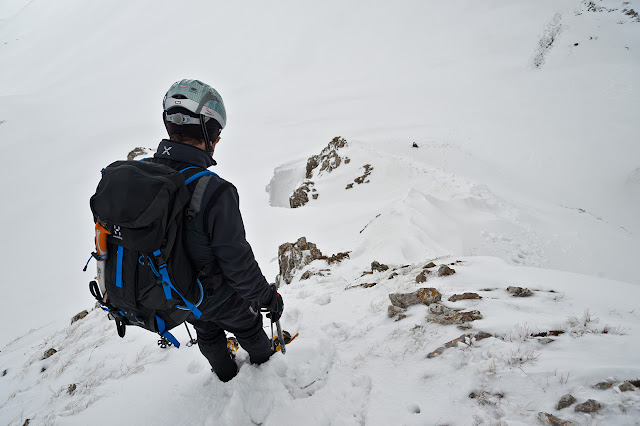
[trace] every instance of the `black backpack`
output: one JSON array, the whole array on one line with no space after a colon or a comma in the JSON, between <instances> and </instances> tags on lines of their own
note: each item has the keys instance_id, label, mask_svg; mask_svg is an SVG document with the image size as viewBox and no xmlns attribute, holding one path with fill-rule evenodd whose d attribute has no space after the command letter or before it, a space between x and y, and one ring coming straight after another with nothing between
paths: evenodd
<instances>
[{"instance_id":1,"label":"black backpack","mask_svg":"<svg viewBox=\"0 0 640 426\"><path fill-rule=\"evenodd\" d=\"M117 161L105 168L95 194L91 197L90 204L96 224L96 253L91 253L99 263L98 275L99 282L91 280L90 291L102 307L116 323L118 334L123 338L127 325L135 325L157 333L178 348L179 343L169 331L184 322L190 315L200 319L201 313L198 307L204 296L203 287L184 247L183 222L195 216L200 209L203 194L209 180L214 173L199 167L188 167L179 172L167 166L145 161ZM106 234L106 247L99 248L99 240Z\"/></svg>"}]
</instances>

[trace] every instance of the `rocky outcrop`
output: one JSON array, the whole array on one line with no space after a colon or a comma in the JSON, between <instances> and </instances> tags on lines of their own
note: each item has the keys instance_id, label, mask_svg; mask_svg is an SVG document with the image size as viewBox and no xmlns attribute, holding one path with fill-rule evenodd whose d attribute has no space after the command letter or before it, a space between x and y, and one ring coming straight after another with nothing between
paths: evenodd
<instances>
[{"instance_id":1,"label":"rocky outcrop","mask_svg":"<svg viewBox=\"0 0 640 426\"><path fill-rule=\"evenodd\" d=\"M395 293L389 294L389 298L393 306L402 308L406 308L413 305L420 304L430 305L441 300L441 293L434 288L423 288L411 293Z\"/></svg>"},{"instance_id":2,"label":"rocky outcrop","mask_svg":"<svg viewBox=\"0 0 640 426\"><path fill-rule=\"evenodd\" d=\"M51 348L44 352L42 359L47 359L54 355L56 352L57 354L57 350L53 348Z\"/></svg>"},{"instance_id":3,"label":"rocky outcrop","mask_svg":"<svg viewBox=\"0 0 640 426\"><path fill-rule=\"evenodd\" d=\"M374 260L371 264L372 273L373 272L383 272L389 269L388 265L382 264Z\"/></svg>"},{"instance_id":4,"label":"rocky outcrop","mask_svg":"<svg viewBox=\"0 0 640 426\"><path fill-rule=\"evenodd\" d=\"M294 243L285 243L280 245L278 251L279 274L276 278L276 283L278 287L283 283L290 284L295 273L303 268L307 265L315 260L323 258L321 251L317 248L315 244L308 242L305 237L301 237Z\"/></svg>"},{"instance_id":5,"label":"rocky outcrop","mask_svg":"<svg viewBox=\"0 0 640 426\"><path fill-rule=\"evenodd\" d=\"M427 281L427 276L429 272L430 271L424 270L418 274L415 279L416 283L423 283Z\"/></svg>"},{"instance_id":6,"label":"rocky outcrop","mask_svg":"<svg viewBox=\"0 0 640 426\"><path fill-rule=\"evenodd\" d=\"M73 324L81 319L85 318L88 314L88 311L86 310L83 311L75 315L71 320L71 324Z\"/></svg>"},{"instance_id":7,"label":"rocky outcrop","mask_svg":"<svg viewBox=\"0 0 640 426\"><path fill-rule=\"evenodd\" d=\"M306 180L297 187L289 198L290 208L297 208L303 206L309 202L309 193L313 191L314 182ZM317 195L316 193L312 195Z\"/></svg>"},{"instance_id":8,"label":"rocky outcrop","mask_svg":"<svg viewBox=\"0 0 640 426\"><path fill-rule=\"evenodd\" d=\"M374 169L370 164L366 164L363 166L364 170L364 174L354 179L354 182L358 184L369 183L368 177L369 177Z\"/></svg>"},{"instance_id":9,"label":"rocky outcrop","mask_svg":"<svg viewBox=\"0 0 640 426\"><path fill-rule=\"evenodd\" d=\"M529 289L520 287L512 286L507 287L507 291L513 295L515 297L528 297L532 295L532 293Z\"/></svg>"},{"instance_id":10,"label":"rocky outcrop","mask_svg":"<svg viewBox=\"0 0 640 426\"><path fill-rule=\"evenodd\" d=\"M338 150L347 146L347 141L339 136L336 137L323 149L319 155L313 155L307 160L305 178L289 197L289 203L291 208L297 208L303 206L309 202L310 198L309 194L311 193L311 199L317 199L319 195L314 187L314 183L311 179L315 176L318 177L325 173L330 173L341 165L343 161L349 163L349 159L345 157L344 158L339 155Z\"/></svg>"},{"instance_id":11,"label":"rocky outcrop","mask_svg":"<svg viewBox=\"0 0 640 426\"><path fill-rule=\"evenodd\" d=\"M136 147L128 153L127 158L130 161L135 159L140 156L152 154L152 150L148 148L140 147Z\"/></svg>"}]
</instances>

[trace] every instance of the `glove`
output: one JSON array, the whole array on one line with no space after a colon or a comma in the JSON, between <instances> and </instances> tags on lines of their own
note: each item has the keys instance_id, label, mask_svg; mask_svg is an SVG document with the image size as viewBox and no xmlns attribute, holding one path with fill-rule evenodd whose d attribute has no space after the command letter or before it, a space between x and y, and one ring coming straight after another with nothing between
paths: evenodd
<instances>
[{"instance_id":1,"label":"glove","mask_svg":"<svg viewBox=\"0 0 640 426\"><path fill-rule=\"evenodd\" d=\"M273 290L273 294L270 301L264 306L269 312L266 316L271 319L272 322L276 322L281 318L284 307L284 303L282 297L278 292L274 284L271 285Z\"/></svg>"}]
</instances>

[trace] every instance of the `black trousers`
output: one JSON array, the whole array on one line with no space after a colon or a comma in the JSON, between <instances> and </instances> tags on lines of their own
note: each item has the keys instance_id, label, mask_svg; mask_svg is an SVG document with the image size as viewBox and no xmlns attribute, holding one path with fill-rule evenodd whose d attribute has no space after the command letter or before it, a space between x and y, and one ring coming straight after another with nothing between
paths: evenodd
<instances>
[{"instance_id":1,"label":"black trousers","mask_svg":"<svg viewBox=\"0 0 640 426\"><path fill-rule=\"evenodd\" d=\"M262 328L262 315L256 310L251 308L250 302L233 293L222 305L209 312L203 313L200 319L189 319L188 322L193 325L197 333L198 345L202 354L206 357L215 372L221 381L226 382L232 379L237 373L238 368L234 360L232 360L227 349L227 342L225 330L234 334L243 349L249 353L251 362L255 364L265 363L273 353L271 346L271 342Z\"/></svg>"}]
</instances>

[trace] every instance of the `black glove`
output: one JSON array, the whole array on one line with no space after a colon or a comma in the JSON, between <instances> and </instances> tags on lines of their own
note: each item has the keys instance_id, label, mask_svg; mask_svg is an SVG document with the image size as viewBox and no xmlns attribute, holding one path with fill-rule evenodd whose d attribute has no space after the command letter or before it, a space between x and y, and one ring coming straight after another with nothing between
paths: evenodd
<instances>
[{"instance_id":1,"label":"black glove","mask_svg":"<svg viewBox=\"0 0 640 426\"><path fill-rule=\"evenodd\" d=\"M269 312L266 316L274 322L278 321L282 315L284 307L284 303L282 297L278 292L276 287L272 284L271 286L273 290L273 294L270 301L264 306Z\"/></svg>"}]
</instances>

